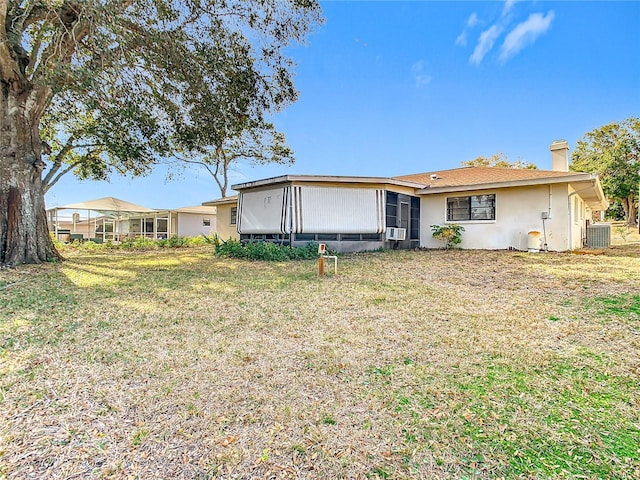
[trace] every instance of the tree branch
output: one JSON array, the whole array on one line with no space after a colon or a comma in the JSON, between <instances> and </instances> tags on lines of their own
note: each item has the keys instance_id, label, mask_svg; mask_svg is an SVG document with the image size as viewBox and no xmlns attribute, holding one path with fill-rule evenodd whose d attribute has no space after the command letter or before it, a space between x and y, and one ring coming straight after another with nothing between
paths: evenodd
<instances>
[{"instance_id":1,"label":"tree branch","mask_svg":"<svg viewBox=\"0 0 640 480\"><path fill-rule=\"evenodd\" d=\"M82 163L82 159L78 161L71 164L66 168L57 174L53 179L46 183L46 185L43 181L43 190L45 194L66 174ZM60 167L58 165L58 170ZM48 173L47 177L50 175Z\"/></svg>"}]
</instances>

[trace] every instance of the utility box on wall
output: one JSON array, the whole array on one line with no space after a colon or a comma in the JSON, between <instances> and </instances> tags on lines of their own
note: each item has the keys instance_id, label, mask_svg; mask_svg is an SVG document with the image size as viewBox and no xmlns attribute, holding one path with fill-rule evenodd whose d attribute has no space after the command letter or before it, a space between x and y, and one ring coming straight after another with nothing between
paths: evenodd
<instances>
[{"instance_id":1,"label":"utility box on wall","mask_svg":"<svg viewBox=\"0 0 640 480\"><path fill-rule=\"evenodd\" d=\"M611 225L607 224L589 224L586 229L586 248L606 248L610 247L611 241Z\"/></svg>"}]
</instances>

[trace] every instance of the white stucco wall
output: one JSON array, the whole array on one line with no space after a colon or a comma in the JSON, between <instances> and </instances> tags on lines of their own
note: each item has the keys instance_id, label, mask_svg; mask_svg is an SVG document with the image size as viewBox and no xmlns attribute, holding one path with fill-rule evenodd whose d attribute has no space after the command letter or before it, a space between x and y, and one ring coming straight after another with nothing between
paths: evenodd
<instances>
[{"instance_id":1,"label":"white stucco wall","mask_svg":"<svg viewBox=\"0 0 640 480\"><path fill-rule=\"evenodd\" d=\"M198 214L178 212L178 221L177 230L178 236L197 236L202 234L206 235L210 235L216 232L216 215L212 214L204 214L200 213ZM203 226L203 219L208 218L210 222L210 226Z\"/></svg>"},{"instance_id":2,"label":"white stucco wall","mask_svg":"<svg viewBox=\"0 0 640 480\"><path fill-rule=\"evenodd\" d=\"M528 245L528 232L533 231L546 232L546 242L550 251L562 251L580 246L580 225L574 225L576 232L569 231L569 190L566 184L550 186L546 185L537 186L423 195L421 199L421 246L428 248L441 248L443 243L433 238L430 226L435 224L456 223L464 227L461 248L472 249L506 249L510 247L526 250ZM481 194L496 194L495 221L468 221L446 222L446 197L457 197ZM550 218L543 223L542 212L550 212ZM568 243L571 235L572 244Z\"/></svg>"}]
</instances>

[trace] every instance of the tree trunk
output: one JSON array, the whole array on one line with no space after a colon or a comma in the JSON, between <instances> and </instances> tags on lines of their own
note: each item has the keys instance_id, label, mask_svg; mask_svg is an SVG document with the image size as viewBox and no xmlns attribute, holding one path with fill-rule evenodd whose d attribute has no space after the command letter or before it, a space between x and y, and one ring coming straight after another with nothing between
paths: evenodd
<instances>
[{"instance_id":1,"label":"tree trunk","mask_svg":"<svg viewBox=\"0 0 640 480\"><path fill-rule=\"evenodd\" d=\"M623 201L623 205L625 212L627 216L626 221L627 225L631 226L636 224L637 216L634 200L634 194L630 193L628 197Z\"/></svg>"},{"instance_id":2,"label":"tree trunk","mask_svg":"<svg viewBox=\"0 0 640 480\"><path fill-rule=\"evenodd\" d=\"M626 225L631 226L635 225L636 219L637 214L636 213L634 202L634 197L632 193L626 198L622 198L621 203L624 212Z\"/></svg>"},{"instance_id":3,"label":"tree trunk","mask_svg":"<svg viewBox=\"0 0 640 480\"><path fill-rule=\"evenodd\" d=\"M43 162L41 158L42 145L38 127L41 114L46 104L47 92L39 92L35 89L16 91L7 83L1 82L2 97L0 102L0 265L14 265L26 263L41 263L61 258L54 246L50 236L46 217L42 179Z\"/></svg>"}]
</instances>

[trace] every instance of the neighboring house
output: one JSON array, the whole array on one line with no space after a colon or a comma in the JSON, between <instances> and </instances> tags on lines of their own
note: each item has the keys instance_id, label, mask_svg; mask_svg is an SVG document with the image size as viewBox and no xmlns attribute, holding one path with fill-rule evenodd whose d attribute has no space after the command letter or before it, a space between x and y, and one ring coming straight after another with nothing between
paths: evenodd
<instances>
[{"instance_id":1,"label":"neighboring house","mask_svg":"<svg viewBox=\"0 0 640 480\"><path fill-rule=\"evenodd\" d=\"M152 209L133 204L113 197L99 199L55 207L47 209L50 229L62 241L77 239L94 239L98 241L121 240L128 238L143 237L153 239L163 239L175 236L188 236L209 235L216 232L216 207L197 206L185 207L173 210L164 210Z\"/></svg>"},{"instance_id":2,"label":"neighboring house","mask_svg":"<svg viewBox=\"0 0 640 480\"><path fill-rule=\"evenodd\" d=\"M540 247L556 251L576 249L584 245L586 226L592 210L604 210L608 205L596 174L568 172L568 144L562 140L551 144L552 170L541 170L470 167L390 178L307 176L289 175L234 185L234 189L239 192L237 204L237 227L241 240L260 240L299 245L313 241L326 243L328 247L337 251L354 251L387 248L438 247L442 244L432 237L431 225L456 224L464 226L462 248L485 249L527 249L531 232L540 232Z\"/></svg>"},{"instance_id":3,"label":"neighboring house","mask_svg":"<svg viewBox=\"0 0 640 480\"><path fill-rule=\"evenodd\" d=\"M213 207L217 208L217 220L216 233L222 240L239 239L237 228L238 196L225 197L214 200L203 202L202 206Z\"/></svg>"}]
</instances>

